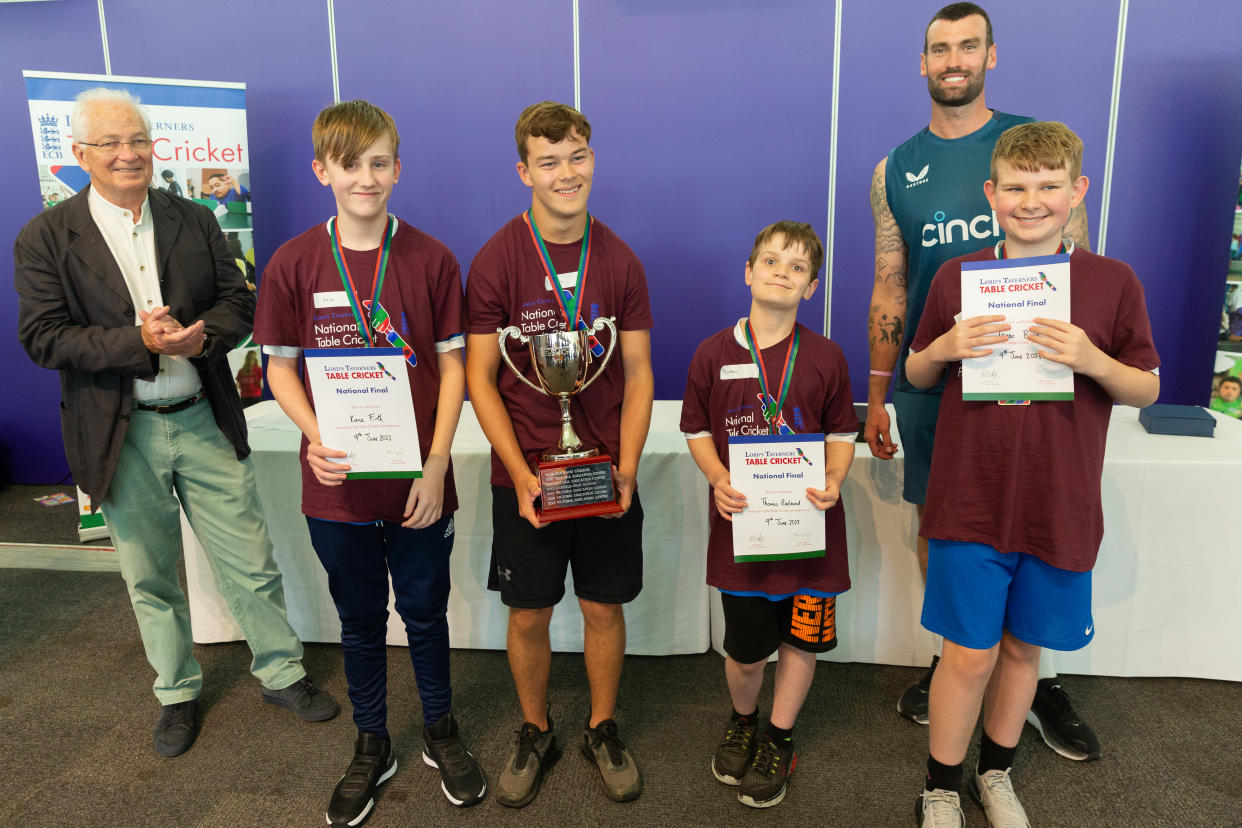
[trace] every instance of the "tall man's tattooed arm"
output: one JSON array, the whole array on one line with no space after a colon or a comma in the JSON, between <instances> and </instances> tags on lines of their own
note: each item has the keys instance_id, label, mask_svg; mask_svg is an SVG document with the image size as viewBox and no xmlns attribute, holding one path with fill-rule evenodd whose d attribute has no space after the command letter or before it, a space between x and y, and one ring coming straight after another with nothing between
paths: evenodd
<instances>
[{"instance_id":1,"label":"tall man's tattooed arm","mask_svg":"<svg viewBox=\"0 0 1242 828\"><path fill-rule=\"evenodd\" d=\"M1081 248L1090 251L1091 249L1087 216L1085 203L1081 203L1072 209L1063 232L1064 236L1072 240L1077 248Z\"/></svg>"},{"instance_id":2,"label":"tall man's tattooed arm","mask_svg":"<svg viewBox=\"0 0 1242 828\"><path fill-rule=\"evenodd\" d=\"M891 380L889 376L897 364L901 346L901 336L893 337L881 324L882 318L889 327L900 321L903 329L907 307L908 248L887 202L885 183L886 158L877 163L871 185L870 198L875 227L875 269L873 290L868 321L868 342L871 370L886 373L869 375L867 419L864 434L874 457L891 460L897 448L890 438L890 418L883 404Z\"/></svg>"}]
</instances>

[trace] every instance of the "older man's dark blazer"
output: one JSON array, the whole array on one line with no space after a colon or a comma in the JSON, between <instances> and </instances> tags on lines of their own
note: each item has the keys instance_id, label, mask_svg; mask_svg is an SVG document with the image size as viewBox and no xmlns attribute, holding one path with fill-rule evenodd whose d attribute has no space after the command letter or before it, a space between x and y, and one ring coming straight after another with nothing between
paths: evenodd
<instances>
[{"instance_id":1,"label":"older man's dark blazer","mask_svg":"<svg viewBox=\"0 0 1242 828\"><path fill-rule=\"evenodd\" d=\"M15 283L19 299L18 336L34 363L60 372L62 434L69 467L78 485L91 496L93 508L103 501L113 477L130 418L134 378L153 380L159 360L144 347L131 296L118 266L88 209L88 187L62 204L38 215L22 229L14 245ZM200 318L205 321L206 343L202 356L190 360L198 371L218 426L242 459L249 453L244 415L226 356L252 329L255 300L228 251L213 212L195 202L152 189L149 194L162 296L173 317L187 327Z\"/></svg>"}]
</instances>

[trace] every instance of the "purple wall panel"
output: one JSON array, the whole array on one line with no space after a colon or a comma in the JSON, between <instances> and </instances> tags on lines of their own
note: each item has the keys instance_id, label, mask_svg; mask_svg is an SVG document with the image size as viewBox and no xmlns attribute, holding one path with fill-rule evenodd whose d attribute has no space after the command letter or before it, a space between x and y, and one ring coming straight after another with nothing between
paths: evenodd
<instances>
[{"instance_id":1,"label":"purple wall panel","mask_svg":"<svg viewBox=\"0 0 1242 828\"><path fill-rule=\"evenodd\" d=\"M691 351L700 340L746 312L749 296L741 272L753 235L769 221L793 217L826 231L834 4L797 0L767 4L611 0L581 6L581 85L599 159L592 208L634 248L646 265L657 324L653 337L658 397L680 398ZM1242 51L1225 25L1233 6L1224 0L1192 0L1175 15L1137 0L1131 6L1107 253L1132 263L1148 290L1149 307L1163 361L1163 401L1205 402L1242 132ZM565 0L535 0L535 4L405 5L361 0L337 8L340 93L369 98L393 112L404 135L404 175L393 201L395 212L449 243L465 268L485 239L530 198L513 171L512 125L522 106L539 99L572 100L572 18ZM258 265L279 243L325 217L333 205L309 172L309 123L332 96L326 9L226 0L203 6L106 0L113 68L117 74L247 82ZM857 398L863 399L867 365L865 321L874 265L867 188L876 160L927 122L929 105L918 65L922 28L934 7L907 0L844 5L831 332L850 358ZM1000 60L988 83L988 102L999 109L1066 121L1085 138L1089 216L1097 231L1116 30L1117 5L1048 0L1034 16L1001 6L992 8ZM39 207L21 69L103 73L96 9L77 3L0 4L0 105L17 115L0 124L0 144L17 160L1 174L0 236L8 243ZM34 367L15 342L16 302L0 302L0 355L9 385L23 390L0 401L0 438L11 456L14 477L24 482L60 480L66 471L55 412L59 388L53 373ZM822 293L800 315L804 323L821 330ZM382 17L400 39L376 43L372 21ZM214 43L210 54L189 44Z\"/></svg>"},{"instance_id":2,"label":"purple wall panel","mask_svg":"<svg viewBox=\"0 0 1242 828\"><path fill-rule=\"evenodd\" d=\"M831 75L832 5L806 2L669 4L617 1L584 5L581 14L581 108L592 123L597 162L591 209L623 237L645 264L655 323L652 335L657 399L682 398L690 358L699 341L747 313L750 294L742 278L755 234L772 221L788 219L810 222L822 236L826 226ZM815 331L823 331L822 293L803 305L801 320Z\"/></svg>"},{"instance_id":3,"label":"purple wall panel","mask_svg":"<svg viewBox=\"0 0 1242 828\"><path fill-rule=\"evenodd\" d=\"M1206 405L1210 393L1213 355L1228 263L1228 246L1242 145L1242 47L1237 35L1237 6L1220 0L1180 3L1175 14L1162 4L1136 3L1131 5L1125 55L1107 254L1130 263L1144 284L1156 344L1162 359L1161 402Z\"/></svg>"},{"instance_id":4,"label":"purple wall panel","mask_svg":"<svg viewBox=\"0 0 1242 828\"><path fill-rule=\"evenodd\" d=\"M401 135L402 174L391 202L393 212L446 243L458 258L464 278L474 254L500 226L529 205L530 193L517 176L513 129L519 113L529 104L546 99L573 102L573 30L569 4L556 0L539 0L518 4L485 4L485 12L473 4L394 4L377 0L360 0L337 6L336 25L341 99L365 98L386 109L394 117ZM376 19L401 36L400 47L377 49L371 41ZM318 195L314 206L326 217L333 206L326 189Z\"/></svg>"},{"instance_id":5,"label":"purple wall panel","mask_svg":"<svg viewBox=\"0 0 1242 828\"><path fill-rule=\"evenodd\" d=\"M855 400L865 401L868 365L866 321L874 275L874 233L868 195L875 164L891 150L928 124L931 108L924 79L918 74L924 27L938 6L895 0L846 4L843 12L834 247L834 288L832 302L832 338L844 348L850 364ZM1003 111L1065 122L1078 132L1085 142L1084 172L1093 182L1086 199L1093 243L1098 226L1108 120L1117 9L1113 4L1084 4L1067 0L1048 0L1037 16L989 3L997 50L997 67L988 75L986 97L989 106ZM1048 57L1047 43L1057 43L1055 60ZM1065 25L1067 18L1075 21L1073 28Z\"/></svg>"},{"instance_id":6,"label":"purple wall panel","mask_svg":"<svg viewBox=\"0 0 1242 828\"><path fill-rule=\"evenodd\" d=\"M9 275L0 291L0 358L6 391L0 400L0 480L59 482L69 472L62 448L58 411L60 392L57 374L33 365L17 340L17 302L12 286L11 248L17 233L40 209L40 190L34 160L31 126L22 70L103 73L103 53L95 9L67 3L0 4L0 109L10 116L0 120L0 144L10 161L0 172L0 189L6 196L0 203L0 252L8 260L3 271Z\"/></svg>"},{"instance_id":7,"label":"purple wall panel","mask_svg":"<svg viewBox=\"0 0 1242 828\"><path fill-rule=\"evenodd\" d=\"M106 9L112 68L114 74L247 83L247 126L251 155L255 259L259 271L278 245L323 217L318 206L319 186L308 166L312 156L308 129L320 107L333 103L326 3L301 3L295 15L286 4L233 0L215 0L208 4L150 3L139 0L107 0Z\"/></svg>"}]
</instances>

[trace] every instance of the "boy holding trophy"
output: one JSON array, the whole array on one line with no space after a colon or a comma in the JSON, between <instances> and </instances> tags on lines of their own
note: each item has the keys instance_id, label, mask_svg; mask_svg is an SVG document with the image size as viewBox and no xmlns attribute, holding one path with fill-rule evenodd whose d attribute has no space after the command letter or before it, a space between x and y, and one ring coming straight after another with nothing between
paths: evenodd
<instances>
[{"instance_id":1,"label":"boy holding trophy","mask_svg":"<svg viewBox=\"0 0 1242 828\"><path fill-rule=\"evenodd\" d=\"M405 624L423 712L423 762L439 769L444 796L459 807L480 801L486 793L486 778L461 740L451 706L447 604L457 502L449 453L464 397L462 293L458 263L444 244L387 213L387 204L400 173L397 130L389 114L365 101L353 100L323 110L313 124L314 173L336 198L336 215L280 246L264 269L253 336L269 355L268 383L277 401L301 431L302 501L313 546L328 575L329 588L341 620L345 670L358 733L353 759L334 790L326 815L330 825L359 825L371 813L376 789L397 770L386 726L386 640L390 575L396 608ZM406 446L419 445L420 474L364 467L339 449L357 450L352 435L364 443L373 438L394 457ZM394 433L390 428L412 404L415 432ZM335 423L346 399L346 423L364 420L365 431L343 432ZM329 370L350 360L364 360L370 370ZM333 376L341 385L312 389L313 380ZM354 375L364 376L361 392L346 384ZM393 388L403 398L371 402ZM310 365L330 351L326 369Z\"/></svg>"},{"instance_id":2,"label":"boy holding trophy","mask_svg":"<svg viewBox=\"0 0 1242 828\"><path fill-rule=\"evenodd\" d=\"M493 543L489 585L509 608L508 655L523 716L514 751L497 782L499 802L520 808L535 798L543 775L558 755L546 696L551 657L549 627L553 608L563 598L566 569L572 565L574 588L584 618L584 649L591 703L579 745L584 756L599 769L607 797L623 802L641 793L641 777L613 719L625 645L623 605L637 597L642 585L642 509L635 487L638 462L648 429L654 392L649 336L652 322L643 267L628 246L587 211L595 160L589 123L578 111L562 104L544 101L526 108L516 124L517 174L531 191L531 207L511 220L484 245L471 264L466 287L468 317L467 379L474 410L492 447ZM610 457L612 461L585 467L587 477L610 476L603 501L586 497L577 505L596 508L596 516L549 521L550 493L541 483L549 456ZM620 357L586 384L545 385L549 373L576 374L592 359L605 358L607 346L616 348ZM531 342L531 352L499 341L496 334L510 325ZM582 390L562 404L530 382L553 394ZM615 341L596 321L615 320ZM514 371L500 365L503 347Z\"/></svg>"},{"instance_id":3,"label":"boy holding trophy","mask_svg":"<svg viewBox=\"0 0 1242 828\"><path fill-rule=\"evenodd\" d=\"M852 405L847 366L840 346L796 323L798 305L814 295L824 247L810 224L782 221L765 228L757 237L744 271L752 296L749 315L702 342L690 365L681 421L690 452L712 487L707 582L720 590L725 620L725 672L733 707L711 765L716 780L739 788L739 801L761 809L780 803L797 762L791 732L814 676L817 655L836 645L835 596L850 588L843 507L839 505L841 485L851 465L858 422ZM763 732L759 731L758 698L768 658L778 653L773 709ZM798 445L799 435L809 435L810 444Z\"/></svg>"}]
</instances>

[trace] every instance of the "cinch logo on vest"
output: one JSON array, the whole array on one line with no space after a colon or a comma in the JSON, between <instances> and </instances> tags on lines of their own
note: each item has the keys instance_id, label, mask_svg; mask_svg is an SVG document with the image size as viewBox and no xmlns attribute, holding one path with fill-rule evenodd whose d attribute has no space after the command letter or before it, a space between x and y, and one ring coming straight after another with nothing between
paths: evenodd
<instances>
[{"instance_id":1,"label":"cinch logo on vest","mask_svg":"<svg viewBox=\"0 0 1242 828\"><path fill-rule=\"evenodd\" d=\"M935 223L925 224L922 229L922 247L928 247L960 241L967 241L972 238L977 239L986 239L992 237L999 237L1000 232L994 210L987 214L980 214L971 219L953 219L946 221L946 214L942 211L937 211L933 217ZM959 238L955 238L954 233L955 228L959 230Z\"/></svg>"},{"instance_id":2,"label":"cinch logo on vest","mask_svg":"<svg viewBox=\"0 0 1242 828\"><path fill-rule=\"evenodd\" d=\"M909 172L905 172L905 177L907 181L906 190L922 184L928 183L929 179L928 174L930 165L925 165L917 175Z\"/></svg>"}]
</instances>

